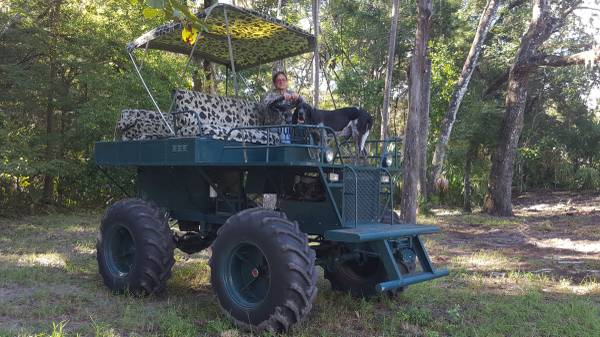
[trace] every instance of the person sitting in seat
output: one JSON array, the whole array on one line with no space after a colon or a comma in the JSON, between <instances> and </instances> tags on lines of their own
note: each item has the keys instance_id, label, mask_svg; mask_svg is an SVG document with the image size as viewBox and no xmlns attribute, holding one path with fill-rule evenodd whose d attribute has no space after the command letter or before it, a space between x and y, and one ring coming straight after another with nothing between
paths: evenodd
<instances>
[{"instance_id":1,"label":"person sitting in seat","mask_svg":"<svg viewBox=\"0 0 600 337\"><path fill-rule=\"evenodd\" d=\"M293 103L296 103L302 99L300 95L288 89L288 79L286 73L282 71L277 71L272 78L274 88L268 92L263 99L262 103L267 109L266 113L272 118L265 123L276 124L292 124ZM290 128L282 128L280 136L282 143L290 143ZM290 104L277 104L278 112L274 117L273 115L272 106L277 100L283 98L283 102L287 102Z\"/></svg>"}]
</instances>

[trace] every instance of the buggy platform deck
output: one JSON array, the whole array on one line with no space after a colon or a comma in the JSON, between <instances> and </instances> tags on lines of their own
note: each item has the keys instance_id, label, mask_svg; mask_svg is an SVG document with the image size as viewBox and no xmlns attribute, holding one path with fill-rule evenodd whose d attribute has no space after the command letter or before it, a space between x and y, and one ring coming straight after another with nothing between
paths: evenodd
<instances>
[{"instance_id":1,"label":"buggy platform deck","mask_svg":"<svg viewBox=\"0 0 600 337\"><path fill-rule=\"evenodd\" d=\"M124 165L137 166L172 166L176 165L189 166L222 166L231 165L238 166L242 164L249 166L255 165L294 166L322 166L322 161L314 153L318 152L318 147L302 144L287 144L267 145L218 140L198 137L191 138L171 138L152 140L97 142L95 148L95 159L97 164L105 166L120 166ZM312 158L310 151L313 151Z\"/></svg>"}]
</instances>

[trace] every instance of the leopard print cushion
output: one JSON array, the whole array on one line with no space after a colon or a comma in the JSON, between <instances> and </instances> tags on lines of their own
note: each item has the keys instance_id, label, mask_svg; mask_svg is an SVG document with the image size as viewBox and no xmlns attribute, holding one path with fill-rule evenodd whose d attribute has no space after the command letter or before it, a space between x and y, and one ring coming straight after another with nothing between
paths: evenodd
<instances>
[{"instance_id":1,"label":"leopard print cushion","mask_svg":"<svg viewBox=\"0 0 600 337\"><path fill-rule=\"evenodd\" d=\"M264 144L268 141L272 144L279 141L279 137L273 131L268 138L265 130L240 130L234 128L241 127L251 127L259 125L259 114L260 104L245 100L228 97L212 96L199 92L178 89L174 91L174 109L175 123L178 136L203 136L215 139Z\"/></svg>"},{"instance_id":2,"label":"leopard print cushion","mask_svg":"<svg viewBox=\"0 0 600 337\"><path fill-rule=\"evenodd\" d=\"M126 109L121 111L121 117L117 124L117 129L122 133L121 140L139 140L165 138L171 136L171 132L163 120L158 112L140 109Z\"/></svg>"}]
</instances>

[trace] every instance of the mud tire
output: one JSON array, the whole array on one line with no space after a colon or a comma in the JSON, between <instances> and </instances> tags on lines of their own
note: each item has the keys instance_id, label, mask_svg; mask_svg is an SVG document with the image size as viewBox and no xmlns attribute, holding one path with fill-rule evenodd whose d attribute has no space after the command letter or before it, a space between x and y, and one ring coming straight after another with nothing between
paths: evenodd
<instances>
[{"instance_id":1,"label":"mud tire","mask_svg":"<svg viewBox=\"0 0 600 337\"><path fill-rule=\"evenodd\" d=\"M290 327L306 318L312 308L317 292L317 272L315 266L315 252L309 247L307 235L300 231L297 223L288 221L284 213L262 208L250 208L231 216L219 230L217 237L212 245L212 255L209 262L211 269L211 283L223 311L241 328L255 332L264 330L287 331Z\"/></svg>"},{"instance_id":2,"label":"mud tire","mask_svg":"<svg viewBox=\"0 0 600 337\"><path fill-rule=\"evenodd\" d=\"M106 286L113 291L121 293L126 292L139 296L158 293L164 290L167 282L171 275L171 269L175 262L173 252L175 247L167 220L152 204L140 199L131 198L120 200L108 208L102 219L96 245L98 266L100 274Z\"/></svg>"}]
</instances>

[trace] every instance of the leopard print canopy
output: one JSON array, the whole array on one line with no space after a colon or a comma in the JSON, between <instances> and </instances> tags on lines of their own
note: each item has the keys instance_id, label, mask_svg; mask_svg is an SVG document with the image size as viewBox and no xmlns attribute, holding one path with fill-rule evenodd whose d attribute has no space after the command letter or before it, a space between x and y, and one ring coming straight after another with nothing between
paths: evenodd
<instances>
[{"instance_id":1,"label":"leopard print canopy","mask_svg":"<svg viewBox=\"0 0 600 337\"><path fill-rule=\"evenodd\" d=\"M226 4L219 3L197 14L198 18L204 19L209 32L200 35L194 55L223 65L230 66L224 13L226 9L232 39L233 51L236 70L244 69L308 52L314 49L315 41L314 36L298 28L286 24L282 21L262 14L253 10L241 8ZM187 54L191 52L191 47L183 42L181 38L182 23L169 23L148 32L126 46L130 52L137 48L145 48L147 43L149 48L157 49Z\"/></svg>"}]
</instances>

